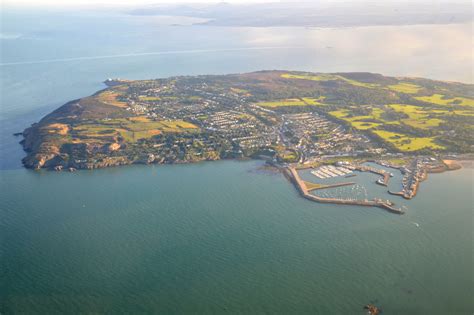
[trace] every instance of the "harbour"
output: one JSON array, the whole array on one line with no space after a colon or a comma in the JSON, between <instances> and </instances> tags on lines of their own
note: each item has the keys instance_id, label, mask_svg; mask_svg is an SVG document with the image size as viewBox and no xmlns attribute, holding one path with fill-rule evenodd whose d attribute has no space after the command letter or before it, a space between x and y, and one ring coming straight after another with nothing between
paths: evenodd
<instances>
[{"instance_id":1,"label":"harbour","mask_svg":"<svg viewBox=\"0 0 474 315\"><path fill-rule=\"evenodd\" d=\"M372 200L354 200L350 199L330 198L322 198L311 194L306 185L299 175L295 168L289 167L285 172L286 176L293 182L295 186L304 198L314 201L322 203L328 203L346 205L352 205L372 207L378 207L393 213L399 214L403 214L405 212L400 208L395 208L394 203L388 200L383 200L379 198L375 198ZM342 184L345 186L346 184Z\"/></svg>"},{"instance_id":2,"label":"harbour","mask_svg":"<svg viewBox=\"0 0 474 315\"><path fill-rule=\"evenodd\" d=\"M303 197L309 200L322 203L376 207L398 214L404 214L409 206L397 198L396 202L390 200L390 196L402 197L407 200L414 198L419 190L420 183L426 180L429 173L438 173L446 171L459 169L460 165L452 161L444 162L443 158L423 157L416 157L406 161L404 165L394 165L384 160L361 160L352 162L341 160L328 164L328 163L317 166L294 165L283 168L283 173L292 182ZM376 179L366 182L368 178L364 179L365 183L358 181L359 176L366 173L376 175ZM375 188L377 185L385 188L385 192ZM337 189L352 186L350 190L339 190ZM304 180L298 172L303 172ZM348 177L352 181L345 181Z\"/></svg>"}]
</instances>

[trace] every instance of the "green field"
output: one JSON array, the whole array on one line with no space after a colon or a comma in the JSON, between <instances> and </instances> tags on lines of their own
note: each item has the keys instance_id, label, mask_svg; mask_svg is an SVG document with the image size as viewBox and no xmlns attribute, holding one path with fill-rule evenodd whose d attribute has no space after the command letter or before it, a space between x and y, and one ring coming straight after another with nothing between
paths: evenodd
<instances>
[{"instance_id":1,"label":"green field","mask_svg":"<svg viewBox=\"0 0 474 315\"><path fill-rule=\"evenodd\" d=\"M389 124L400 124L396 121L385 121L382 117L384 110L375 106L370 115L358 116L351 116L351 109L345 109L329 112L333 117L347 121L354 128L358 130L368 130L379 136L385 141L392 143L398 149L402 151L414 151L426 148L437 149L441 149L445 148L434 142L435 137L413 137L400 133L383 130L383 126ZM402 120L402 122L415 128L426 129L439 126L443 121L442 119L429 117L428 113L421 107L412 105L396 104L392 104L388 106L396 111L406 113L410 117Z\"/></svg>"},{"instance_id":2,"label":"green field","mask_svg":"<svg viewBox=\"0 0 474 315\"><path fill-rule=\"evenodd\" d=\"M388 106L398 112L403 113L410 117L402 120L402 122L413 127L423 129L427 129L440 126L439 125L445 121L438 118L433 118L429 116L435 114L440 114L440 111L432 110L427 110L422 107L418 106L402 104L392 104Z\"/></svg>"},{"instance_id":3,"label":"green field","mask_svg":"<svg viewBox=\"0 0 474 315\"><path fill-rule=\"evenodd\" d=\"M409 152L427 148L432 149L444 149L444 147L439 145L434 142L434 137L413 137L408 135L382 130L373 130L373 132L383 139L383 140L393 144L398 150Z\"/></svg>"},{"instance_id":4,"label":"green field","mask_svg":"<svg viewBox=\"0 0 474 315\"><path fill-rule=\"evenodd\" d=\"M380 88L380 85L375 83L370 83L362 82L351 79L346 78L342 76L336 76L340 79L352 85L360 87L369 88L375 89Z\"/></svg>"},{"instance_id":5,"label":"green field","mask_svg":"<svg viewBox=\"0 0 474 315\"><path fill-rule=\"evenodd\" d=\"M316 81L324 81L337 80L338 76L330 74L309 75L304 74L292 74L286 73L281 75L282 78L291 79L300 79Z\"/></svg>"},{"instance_id":6,"label":"green field","mask_svg":"<svg viewBox=\"0 0 474 315\"><path fill-rule=\"evenodd\" d=\"M73 130L77 138L85 140L86 139L101 139L104 141L110 141L113 137L120 136L124 138L126 142L134 142L141 139L151 138L152 137L164 133L173 133L192 132L198 130L198 127L190 123L181 120L165 121L154 121L144 116L137 116L139 117L100 120L94 123L81 124L74 127Z\"/></svg>"},{"instance_id":7,"label":"green field","mask_svg":"<svg viewBox=\"0 0 474 315\"><path fill-rule=\"evenodd\" d=\"M299 98L287 99L274 101L260 102L256 104L263 107L278 108L276 107L298 106L305 106L324 105L320 102L323 101L325 97L323 95L322 97L316 98Z\"/></svg>"},{"instance_id":8,"label":"green field","mask_svg":"<svg viewBox=\"0 0 474 315\"><path fill-rule=\"evenodd\" d=\"M282 78L291 79L300 79L316 81L324 81L341 80L355 86L369 88L380 88L380 85L378 84L362 82L350 79L344 77L339 75L327 74L310 75L302 74L290 74L286 73L281 75Z\"/></svg>"},{"instance_id":9,"label":"green field","mask_svg":"<svg viewBox=\"0 0 474 315\"><path fill-rule=\"evenodd\" d=\"M350 111L346 110L342 109L343 110L330 111L329 114L334 117L337 118L342 119L348 116L349 112Z\"/></svg>"},{"instance_id":10,"label":"green field","mask_svg":"<svg viewBox=\"0 0 474 315\"><path fill-rule=\"evenodd\" d=\"M470 116L474 116L474 111L464 110L454 110L453 113L457 114L455 115Z\"/></svg>"},{"instance_id":11,"label":"green field","mask_svg":"<svg viewBox=\"0 0 474 315\"><path fill-rule=\"evenodd\" d=\"M263 107L269 107L274 108L278 107L295 106L305 106L309 105L302 100L300 99L285 99L283 100L276 101L260 102L256 104Z\"/></svg>"},{"instance_id":12,"label":"green field","mask_svg":"<svg viewBox=\"0 0 474 315\"><path fill-rule=\"evenodd\" d=\"M414 128L429 129L437 127L444 122L443 115L447 115L451 113L446 110L426 109L420 106L401 104L390 104L389 107L397 112L406 114L409 117L401 119L401 122ZM351 109L343 109L329 112L329 114L336 118L344 120L350 123L351 126L359 130L366 130L373 129L382 125L392 124L392 125L401 123L398 121L388 121L383 118L384 109L377 107L373 107L369 115L357 116L351 116ZM472 112L464 111L456 114L469 115Z\"/></svg>"},{"instance_id":13,"label":"green field","mask_svg":"<svg viewBox=\"0 0 474 315\"><path fill-rule=\"evenodd\" d=\"M435 114L443 115L447 116L452 115L469 116L474 116L474 109L457 110L450 109L448 110L432 109L428 112Z\"/></svg>"},{"instance_id":14,"label":"green field","mask_svg":"<svg viewBox=\"0 0 474 315\"><path fill-rule=\"evenodd\" d=\"M353 127L359 130L365 130L372 129L381 125L380 123L370 122L358 121L354 121L350 123Z\"/></svg>"},{"instance_id":15,"label":"green field","mask_svg":"<svg viewBox=\"0 0 474 315\"><path fill-rule=\"evenodd\" d=\"M410 94L414 94L418 93L418 91L422 89L422 87L415 84L405 82L400 82L400 83L393 85L386 86L391 90L398 92Z\"/></svg>"},{"instance_id":16,"label":"green field","mask_svg":"<svg viewBox=\"0 0 474 315\"><path fill-rule=\"evenodd\" d=\"M336 118L344 120L350 123L352 127L353 127L359 130L367 130L375 128L385 123L393 123L391 122L387 122L383 120L381 116L384 112L381 108L375 107L371 109L370 115L358 116L350 116L350 110L346 109L334 111L329 112L329 114ZM372 121L377 120L379 121Z\"/></svg>"},{"instance_id":17,"label":"green field","mask_svg":"<svg viewBox=\"0 0 474 315\"><path fill-rule=\"evenodd\" d=\"M103 138L105 142L109 138L120 135L112 126L108 126L93 124L83 124L74 127L73 130L76 136L82 139L93 138Z\"/></svg>"},{"instance_id":18,"label":"green field","mask_svg":"<svg viewBox=\"0 0 474 315\"><path fill-rule=\"evenodd\" d=\"M318 98L309 98L305 97L301 98L306 104L311 105L325 105L322 103L325 99L325 96L322 96Z\"/></svg>"},{"instance_id":19,"label":"green field","mask_svg":"<svg viewBox=\"0 0 474 315\"><path fill-rule=\"evenodd\" d=\"M474 107L474 99L459 97L449 98L442 94L434 94L430 96L423 96L415 97L415 99L425 102L438 105L442 105L447 106L452 105L467 106Z\"/></svg>"}]
</instances>

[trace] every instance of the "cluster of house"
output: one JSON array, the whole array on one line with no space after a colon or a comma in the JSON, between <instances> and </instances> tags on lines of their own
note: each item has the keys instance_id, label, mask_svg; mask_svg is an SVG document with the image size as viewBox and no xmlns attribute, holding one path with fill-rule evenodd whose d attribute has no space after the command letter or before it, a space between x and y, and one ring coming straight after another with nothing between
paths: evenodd
<instances>
[{"instance_id":1,"label":"cluster of house","mask_svg":"<svg viewBox=\"0 0 474 315\"><path fill-rule=\"evenodd\" d=\"M362 134L354 133L349 133L343 126L329 120L317 113L312 112L308 113L288 114L283 115L283 123L280 134L284 144L300 152L302 157L302 162L310 160L321 155L342 154L354 154L366 152L373 149L370 140Z\"/></svg>"},{"instance_id":2,"label":"cluster of house","mask_svg":"<svg viewBox=\"0 0 474 315\"><path fill-rule=\"evenodd\" d=\"M355 155L366 152L377 153L371 142L365 135L355 132L349 132L345 127L314 112L287 114L277 114L270 109L259 106L250 102L247 97L232 90L217 89L213 86L206 83L180 84L172 80L160 82L148 81L133 87L127 97L128 109L136 115L145 115L153 119L181 119L200 126L202 130L217 134L235 150L253 150L274 145L282 145L286 148L297 152L301 163L309 161L322 155L340 154ZM270 117L270 121L265 120Z\"/></svg>"}]
</instances>

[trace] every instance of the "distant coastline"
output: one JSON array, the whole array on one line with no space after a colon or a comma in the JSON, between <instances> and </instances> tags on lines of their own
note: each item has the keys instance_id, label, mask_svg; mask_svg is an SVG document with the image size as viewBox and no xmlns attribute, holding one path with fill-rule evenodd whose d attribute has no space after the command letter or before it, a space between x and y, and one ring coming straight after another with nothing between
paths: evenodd
<instances>
[{"instance_id":1,"label":"distant coastline","mask_svg":"<svg viewBox=\"0 0 474 315\"><path fill-rule=\"evenodd\" d=\"M332 28L370 26L402 26L406 25L435 24L442 25L467 22L472 21L472 17L469 13L471 8L467 3L454 3L450 4L439 2L435 8L424 3L408 2L401 4L388 2L379 4L375 6L368 6L364 4L352 3L348 5L341 3L325 3L302 1L294 1L297 3L250 3L238 5L224 2L215 4L175 6L149 5L129 11L128 14L135 16L148 17L174 17L205 20L196 22L192 25L235 27L320 27Z\"/></svg>"}]
</instances>

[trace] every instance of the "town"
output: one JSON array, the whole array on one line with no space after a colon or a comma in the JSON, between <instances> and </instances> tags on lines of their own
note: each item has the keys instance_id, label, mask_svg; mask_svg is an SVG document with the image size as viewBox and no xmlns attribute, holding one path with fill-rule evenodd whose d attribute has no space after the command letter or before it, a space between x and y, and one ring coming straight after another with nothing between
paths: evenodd
<instances>
[{"instance_id":1,"label":"town","mask_svg":"<svg viewBox=\"0 0 474 315\"><path fill-rule=\"evenodd\" d=\"M236 88L217 92L214 86L204 82L194 85L187 82L182 86L175 81L162 82L157 80L134 83L129 93L117 99L127 104L126 110L135 116L144 117L153 121L170 121L183 120L191 123L201 130L201 134L194 134L191 141L185 141L184 151L197 142L213 150L219 147L224 157L244 157L271 152L277 162L287 162L310 163L322 155L353 155L385 152L382 148L374 146L367 136L330 119L323 113L316 111L306 111L302 113L283 113L254 101L248 91ZM112 86L121 82L110 79L105 82ZM178 145L184 141L176 139L174 145ZM186 152L181 152L180 156L186 156Z\"/></svg>"}]
</instances>

